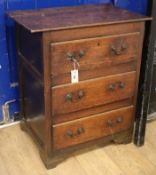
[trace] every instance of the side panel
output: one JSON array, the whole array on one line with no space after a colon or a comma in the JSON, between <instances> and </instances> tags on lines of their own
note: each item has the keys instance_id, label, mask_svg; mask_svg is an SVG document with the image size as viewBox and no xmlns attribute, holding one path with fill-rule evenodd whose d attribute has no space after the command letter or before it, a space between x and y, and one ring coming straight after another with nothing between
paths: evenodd
<instances>
[{"instance_id":1,"label":"side panel","mask_svg":"<svg viewBox=\"0 0 156 175\"><path fill-rule=\"evenodd\" d=\"M21 113L29 126L31 128L41 144L43 144L44 136L43 138L44 130L44 110L45 112L44 105L44 93L43 64L42 43L42 35L41 33L33 34L30 33L23 28L18 26L17 26L19 30L18 31L17 35L18 45L17 51L20 70L20 74L21 96Z\"/></svg>"}]
</instances>

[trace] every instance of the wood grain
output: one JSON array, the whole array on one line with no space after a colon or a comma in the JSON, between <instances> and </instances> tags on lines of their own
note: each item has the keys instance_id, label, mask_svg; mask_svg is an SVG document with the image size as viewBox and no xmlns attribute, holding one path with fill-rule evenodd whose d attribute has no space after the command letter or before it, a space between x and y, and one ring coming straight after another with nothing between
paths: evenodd
<instances>
[{"instance_id":1,"label":"wood grain","mask_svg":"<svg viewBox=\"0 0 156 175\"><path fill-rule=\"evenodd\" d=\"M117 166L107 154L100 149L97 148L95 151L89 152L86 153L81 155L77 155L76 158L81 166L87 173L87 174L102 175L120 175L126 175L121 171L120 167Z\"/></svg>"},{"instance_id":2,"label":"wood grain","mask_svg":"<svg viewBox=\"0 0 156 175\"><path fill-rule=\"evenodd\" d=\"M110 35L124 34L137 32L141 30L141 29L144 25L144 22L136 22L132 23L120 23L116 25L116 24L100 26L96 26L88 27L90 26L83 28L78 28L70 29L66 30L66 29L63 30L49 31L49 37L51 38L51 42L57 42L68 41L84 39L89 38L102 37Z\"/></svg>"},{"instance_id":3,"label":"wood grain","mask_svg":"<svg viewBox=\"0 0 156 175\"><path fill-rule=\"evenodd\" d=\"M122 108L101 114L97 115L95 115L81 119L75 120L68 122L56 125L53 126L53 140L54 140L53 144L53 148L55 149L59 149L74 145L92 140L109 135L119 132L120 132L129 128L132 126L133 118L134 113L133 106L130 107ZM118 122L119 117L123 121ZM112 122L113 123L109 125L108 121ZM84 130L81 132L79 132L79 129ZM71 134L73 135L69 135L69 131Z\"/></svg>"},{"instance_id":4,"label":"wood grain","mask_svg":"<svg viewBox=\"0 0 156 175\"><path fill-rule=\"evenodd\" d=\"M97 114L102 113L116 109L120 109L118 108L129 106L133 104L133 96L132 98L126 99L112 103L107 104L99 106L96 106L92 108L86 109L80 111L76 111L68 113L56 115L53 112L52 118L53 116L53 124L63 123L64 122L85 117L92 115L96 115Z\"/></svg>"},{"instance_id":5,"label":"wood grain","mask_svg":"<svg viewBox=\"0 0 156 175\"><path fill-rule=\"evenodd\" d=\"M132 168L130 167L133 167L133 175L137 175L139 174L146 175L150 175L155 173L156 169L156 167L151 164L147 157L146 157L140 153L139 152L139 148L134 149L131 145L127 145L127 147L121 146L117 145L119 146L113 147L115 146L106 147L104 150L109 157L112 157L112 159L120 168L121 166L121 170L125 172L125 174L130 175L132 174ZM127 161L127 157L128 159L130 161Z\"/></svg>"},{"instance_id":6,"label":"wood grain","mask_svg":"<svg viewBox=\"0 0 156 175\"><path fill-rule=\"evenodd\" d=\"M116 65L132 61L137 59L137 50L139 43L139 37L140 33L135 33L126 34L120 35L113 35L105 37L94 38L90 39L76 40L64 42L54 43L51 44L51 71L52 76L56 76L60 74L70 73L70 71L74 68L73 65L73 61L69 59L68 55L69 53L74 55L74 59L80 64L75 67L81 71L87 71L94 69L98 69L108 67L112 68L111 67ZM117 50L121 49L121 54L117 55L115 53L112 49L114 46ZM122 50L122 45L123 45L127 46L128 47ZM80 54L83 50L84 54L82 57Z\"/></svg>"},{"instance_id":7,"label":"wood grain","mask_svg":"<svg viewBox=\"0 0 156 175\"><path fill-rule=\"evenodd\" d=\"M12 12L8 13L10 17L11 17L18 23L19 23L26 28L32 32L36 32L65 29L81 27L92 26L115 24L129 22L136 22L143 21L151 19L152 18L147 17L118 8L111 5L105 5L99 4L101 5L90 5L74 7L54 8L44 10L38 10L19 12Z\"/></svg>"},{"instance_id":8,"label":"wood grain","mask_svg":"<svg viewBox=\"0 0 156 175\"><path fill-rule=\"evenodd\" d=\"M136 74L135 70L134 72L125 73L112 76L90 80L74 84L69 84L58 86L52 88L52 97L53 111L54 115L67 113L77 111L84 109L90 108L104 104L107 104L113 102L118 101L132 97L134 93L135 84L136 78L135 79ZM68 100L67 97L68 93L72 95L72 100ZM122 88L118 86L121 81L123 83L125 87ZM78 96L81 91L83 92L83 96L82 97ZM114 89L110 89L111 87L112 85Z\"/></svg>"},{"instance_id":9,"label":"wood grain","mask_svg":"<svg viewBox=\"0 0 156 175\"><path fill-rule=\"evenodd\" d=\"M2 129L0 129L0 171L2 175L29 175L27 174L36 175L74 175L72 174L80 175L78 174L87 175L104 175L102 174L109 175L155 175L156 169L156 146L155 141L156 125L156 121L147 124L146 142L144 146L138 148L132 144L124 145L110 145L103 148L97 148L88 152L87 150L83 153L79 152L58 165L56 168L49 170L46 169L41 160L38 153L38 149L31 139L25 132L21 131L20 127L21 126L17 125Z\"/></svg>"},{"instance_id":10,"label":"wood grain","mask_svg":"<svg viewBox=\"0 0 156 175\"><path fill-rule=\"evenodd\" d=\"M79 81L83 81L96 78L112 75L119 74L127 72L131 72L136 70L136 66L137 66L136 60L132 61L129 61L123 64L119 64L111 65L111 69L110 66L108 66L106 68L105 64L101 64L100 68L98 65L95 69L90 67L86 70L79 70ZM67 84L71 83L71 72L69 72L67 73L54 76L52 74L51 78L52 82L52 86L57 86L63 84Z\"/></svg>"}]
</instances>

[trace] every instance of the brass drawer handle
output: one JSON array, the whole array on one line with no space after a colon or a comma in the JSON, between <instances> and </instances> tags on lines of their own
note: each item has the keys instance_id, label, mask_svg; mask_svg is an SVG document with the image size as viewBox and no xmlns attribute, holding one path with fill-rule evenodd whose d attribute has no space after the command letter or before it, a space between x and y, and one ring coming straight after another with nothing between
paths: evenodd
<instances>
[{"instance_id":1,"label":"brass drawer handle","mask_svg":"<svg viewBox=\"0 0 156 175\"><path fill-rule=\"evenodd\" d=\"M120 117L119 117L115 120L117 121L112 121L111 119L107 120L106 123L107 127L113 127L117 124L119 124L123 123L124 120L122 116Z\"/></svg>"},{"instance_id":2,"label":"brass drawer handle","mask_svg":"<svg viewBox=\"0 0 156 175\"><path fill-rule=\"evenodd\" d=\"M80 99L85 96L85 92L82 90L81 89L78 93L78 95L79 99Z\"/></svg>"},{"instance_id":3,"label":"brass drawer handle","mask_svg":"<svg viewBox=\"0 0 156 175\"><path fill-rule=\"evenodd\" d=\"M69 93L68 94L67 93L65 97L66 101L72 102L73 100L73 94L75 96L77 94ZM79 90L81 91L78 91L78 99L80 99L84 97L85 96L85 92L83 90Z\"/></svg>"},{"instance_id":4,"label":"brass drawer handle","mask_svg":"<svg viewBox=\"0 0 156 175\"><path fill-rule=\"evenodd\" d=\"M111 48L113 52L117 55L121 55L122 51L121 53L121 48L117 47L114 45L113 44Z\"/></svg>"},{"instance_id":5,"label":"brass drawer handle","mask_svg":"<svg viewBox=\"0 0 156 175\"><path fill-rule=\"evenodd\" d=\"M124 120L123 117L118 117L116 121L118 123L123 123Z\"/></svg>"},{"instance_id":6,"label":"brass drawer handle","mask_svg":"<svg viewBox=\"0 0 156 175\"><path fill-rule=\"evenodd\" d=\"M116 87L116 85L114 84L110 84L108 87L109 92L110 91L114 91Z\"/></svg>"},{"instance_id":7,"label":"brass drawer handle","mask_svg":"<svg viewBox=\"0 0 156 175\"><path fill-rule=\"evenodd\" d=\"M68 52L67 55L67 60L72 61L73 61L77 58L76 57L75 53L71 52Z\"/></svg>"},{"instance_id":8,"label":"brass drawer handle","mask_svg":"<svg viewBox=\"0 0 156 175\"><path fill-rule=\"evenodd\" d=\"M113 127L113 121L109 119L109 121L108 119L106 123L107 127Z\"/></svg>"},{"instance_id":9,"label":"brass drawer handle","mask_svg":"<svg viewBox=\"0 0 156 175\"><path fill-rule=\"evenodd\" d=\"M84 50L80 50L79 54L79 58L83 58L81 57L85 56L85 51Z\"/></svg>"},{"instance_id":10,"label":"brass drawer handle","mask_svg":"<svg viewBox=\"0 0 156 175\"><path fill-rule=\"evenodd\" d=\"M121 43L123 44L119 44L115 46L116 45L112 45L111 48L111 50L117 55L121 55L124 51L128 49L128 44L126 43Z\"/></svg>"},{"instance_id":11,"label":"brass drawer handle","mask_svg":"<svg viewBox=\"0 0 156 175\"><path fill-rule=\"evenodd\" d=\"M124 89L126 85L125 84L124 82L118 82L118 84L119 88Z\"/></svg>"},{"instance_id":12,"label":"brass drawer handle","mask_svg":"<svg viewBox=\"0 0 156 175\"><path fill-rule=\"evenodd\" d=\"M109 92L110 91L114 91L116 88L117 87L121 89L124 89L126 86L127 85L123 82L119 82L121 81L114 83L115 84L110 84L108 87Z\"/></svg>"},{"instance_id":13,"label":"brass drawer handle","mask_svg":"<svg viewBox=\"0 0 156 175\"><path fill-rule=\"evenodd\" d=\"M72 102L73 98L73 94L72 93L68 93L66 96L66 100Z\"/></svg>"},{"instance_id":14,"label":"brass drawer handle","mask_svg":"<svg viewBox=\"0 0 156 175\"><path fill-rule=\"evenodd\" d=\"M128 44L126 43L122 43L122 49L124 50L128 49Z\"/></svg>"},{"instance_id":15,"label":"brass drawer handle","mask_svg":"<svg viewBox=\"0 0 156 175\"><path fill-rule=\"evenodd\" d=\"M68 52L67 55L67 60L72 61L77 61L84 56L85 56L85 51L84 50L80 50L78 53L74 52Z\"/></svg>"},{"instance_id":16,"label":"brass drawer handle","mask_svg":"<svg viewBox=\"0 0 156 175\"><path fill-rule=\"evenodd\" d=\"M74 136L73 132L70 130L69 129L66 133L67 136L71 138Z\"/></svg>"},{"instance_id":17,"label":"brass drawer handle","mask_svg":"<svg viewBox=\"0 0 156 175\"><path fill-rule=\"evenodd\" d=\"M77 134L79 135L85 132L85 129L82 127L77 129Z\"/></svg>"},{"instance_id":18,"label":"brass drawer handle","mask_svg":"<svg viewBox=\"0 0 156 175\"><path fill-rule=\"evenodd\" d=\"M82 127L81 127L76 130L78 131L74 133L72 130L67 130L66 135L67 137L71 138L76 137L84 133L85 131L86 130Z\"/></svg>"}]
</instances>

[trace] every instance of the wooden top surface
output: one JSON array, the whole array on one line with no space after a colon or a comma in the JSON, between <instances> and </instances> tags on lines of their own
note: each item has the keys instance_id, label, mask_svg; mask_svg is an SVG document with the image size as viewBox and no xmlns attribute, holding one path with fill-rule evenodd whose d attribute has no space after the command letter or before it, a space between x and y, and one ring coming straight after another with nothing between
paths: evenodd
<instances>
[{"instance_id":1,"label":"wooden top surface","mask_svg":"<svg viewBox=\"0 0 156 175\"><path fill-rule=\"evenodd\" d=\"M113 6L109 4L105 5L102 4L98 5L88 5L71 7L51 8L44 9L26 10L22 11L8 12L7 14L12 18L19 24L23 26L31 32L33 33L36 32L40 32L54 30L59 30L69 28L77 28L91 26L103 25L114 24L129 22L133 22L149 20L151 19L150 17L146 17L142 15L130 12Z\"/></svg>"}]
</instances>

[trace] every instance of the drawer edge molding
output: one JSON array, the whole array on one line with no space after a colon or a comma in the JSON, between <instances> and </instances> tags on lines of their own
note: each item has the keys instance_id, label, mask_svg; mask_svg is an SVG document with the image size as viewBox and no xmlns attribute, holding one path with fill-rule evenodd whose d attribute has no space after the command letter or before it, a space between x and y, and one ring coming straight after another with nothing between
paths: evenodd
<instances>
[{"instance_id":1,"label":"drawer edge molding","mask_svg":"<svg viewBox=\"0 0 156 175\"><path fill-rule=\"evenodd\" d=\"M131 127L133 126L134 116L134 109L133 105L128 107L122 108L104 113L87 117L83 119L78 119L73 121L67 122L60 124L54 125L52 126L53 138L53 150L58 150L63 149L67 147L76 145L101 138L111 135L113 136L113 134L127 130Z\"/></svg>"}]
</instances>

